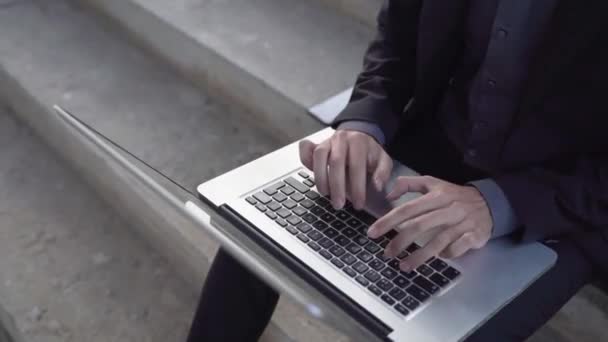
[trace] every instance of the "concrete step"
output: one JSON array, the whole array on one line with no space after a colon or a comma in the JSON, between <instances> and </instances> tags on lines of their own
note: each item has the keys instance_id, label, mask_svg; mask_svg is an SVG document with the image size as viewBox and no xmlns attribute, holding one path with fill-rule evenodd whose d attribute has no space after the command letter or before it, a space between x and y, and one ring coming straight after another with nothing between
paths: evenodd
<instances>
[{"instance_id":1,"label":"concrete step","mask_svg":"<svg viewBox=\"0 0 608 342\"><path fill-rule=\"evenodd\" d=\"M320 126L318 121L305 114L309 108L352 86L357 73L361 68L363 52L372 36L370 28L352 18L331 10L316 1L286 0L238 0L216 1L186 0L81 0L111 18L134 37L161 56L185 75L206 89L216 89L250 109L282 135L297 139Z\"/></svg>"},{"instance_id":2,"label":"concrete step","mask_svg":"<svg viewBox=\"0 0 608 342\"><path fill-rule=\"evenodd\" d=\"M371 28L375 28L377 15L384 1L382 0L317 0L344 13L345 14L353 17L365 24Z\"/></svg>"},{"instance_id":3,"label":"concrete step","mask_svg":"<svg viewBox=\"0 0 608 342\"><path fill-rule=\"evenodd\" d=\"M193 292L198 290L208 260L213 256L216 246L196 227L165 224L162 216L149 218L134 217L134 212L154 211L131 191L128 184L111 182L108 168L98 168L99 162L90 157L81 145L58 125L50 113L50 106L56 102L76 113L80 118L192 191L197 184L278 147L281 143L262 128L251 124L249 112L223 104L177 76L162 63L124 41L120 35L104 31L97 18L84 10L65 1L42 2L22 0L0 8L0 30L4 33L0 43L0 94L17 114L79 171L101 196L107 200L124 217L134 223L131 227L171 262L173 266L189 283ZM283 299L269 333L273 336L286 336L299 340L311 335L316 340L341 340L340 336L319 322L310 320L294 303Z\"/></svg>"}]
</instances>

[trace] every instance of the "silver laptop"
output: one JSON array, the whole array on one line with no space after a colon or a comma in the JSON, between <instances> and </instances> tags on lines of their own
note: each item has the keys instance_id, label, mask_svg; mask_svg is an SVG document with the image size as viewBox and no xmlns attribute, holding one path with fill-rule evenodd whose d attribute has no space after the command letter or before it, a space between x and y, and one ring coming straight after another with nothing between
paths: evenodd
<instances>
[{"instance_id":1,"label":"silver laptop","mask_svg":"<svg viewBox=\"0 0 608 342\"><path fill-rule=\"evenodd\" d=\"M370 187L365 211L356 211L348 203L344 210L334 210L326 197L320 195L316 190L312 173L301 166L296 142L200 185L197 190L201 199L207 202L224 218L233 224L325 295L381 340L394 341L462 341L545 272L555 263L557 256L553 251L538 243L517 244L507 238L493 240L484 248L453 260L434 258L413 272L405 273L398 270L398 260L383 258L383 250L391 236L371 241L366 234L367 229L374 220L395 206L416 196L412 194L391 203L384 201L385 196ZM56 107L57 114L89 138L93 136L86 127L61 108ZM121 164L129 163L105 141L97 138L96 143ZM401 175L416 175L414 171L395 161L392 180ZM331 136L334 130L327 128L306 138L318 143ZM424 238L411 246L397 258L403 258L426 242ZM144 183L152 183L152 179L142 177L139 173L134 175ZM137 168L132 165L123 165L130 169Z\"/></svg>"}]
</instances>

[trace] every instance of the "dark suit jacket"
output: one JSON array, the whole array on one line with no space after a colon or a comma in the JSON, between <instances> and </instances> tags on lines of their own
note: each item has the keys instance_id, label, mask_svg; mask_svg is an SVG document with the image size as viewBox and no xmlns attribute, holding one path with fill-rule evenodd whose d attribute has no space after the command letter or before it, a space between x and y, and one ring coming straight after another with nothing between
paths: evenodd
<instances>
[{"instance_id":1,"label":"dark suit jacket","mask_svg":"<svg viewBox=\"0 0 608 342\"><path fill-rule=\"evenodd\" d=\"M523 239L534 240L585 229L605 229L608 225L608 126L606 100L608 96L608 0L559 0L548 30L535 54L523 96L508 137L502 149L499 168L492 177L504 191L524 229ZM408 123L419 117L436 111L461 54L467 8L467 0L387 0L379 16L379 30L365 57L364 68L358 78L350 103L335 121L336 125L345 120L363 120L378 124L388 137L394 134L408 134Z\"/></svg>"}]
</instances>

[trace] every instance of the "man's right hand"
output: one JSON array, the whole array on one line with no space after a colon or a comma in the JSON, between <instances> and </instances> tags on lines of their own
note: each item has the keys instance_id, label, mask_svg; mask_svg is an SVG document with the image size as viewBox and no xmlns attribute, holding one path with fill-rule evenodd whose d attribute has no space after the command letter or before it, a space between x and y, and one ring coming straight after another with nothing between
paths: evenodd
<instances>
[{"instance_id":1,"label":"man's right hand","mask_svg":"<svg viewBox=\"0 0 608 342\"><path fill-rule=\"evenodd\" d=\"M303 164L314 173L317 189L324 195L330 195L334 209L341 209L345 204L347 193L356 210L362 209L365 204L368 175L371 175L371 180L378 191L382 190L390 177L392 169L392 159L375 139L367 134L351 130L337 130L331 137L319 144L315 144L307 139L300 142L300 157Z\"/></svg>"}]
</instances>

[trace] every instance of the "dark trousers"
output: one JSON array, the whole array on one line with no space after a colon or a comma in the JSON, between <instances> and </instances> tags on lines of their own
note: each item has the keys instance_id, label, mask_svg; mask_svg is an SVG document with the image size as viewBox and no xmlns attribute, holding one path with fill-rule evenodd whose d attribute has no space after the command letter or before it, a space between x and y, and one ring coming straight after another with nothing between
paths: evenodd
<instances>
[{"instance_id":1,"label":"dark trousers","mask_svg":"<svg viewBox=\"0 0 608 342\"><path fill-rule=\"evenodd\" d=\"M197 312L192 325L188 342L217 341L256 341L261 335L268 323L278 300L278 294L258 279L226 253L220 250L214 261L204 286ZM468 338L468 342L505 341L523 341L548 320L582 287L594 278L594 268L587 257L583 246L577 243L577 239L567 235L544 243L558 253L558 260L555 266L545 274ZM488 177L483 172L470 168L462 163L461 153L454 148L445 138L437 124L420 124L416 132L394 142L389 150L393 157L423 174L427 174L456 183L462 184L472 180ZM600 234L595 232L586 232L581 234L597 234L599 239ZM598 240L590 237L594 242Z\"/></svg>"}]
</instances>

